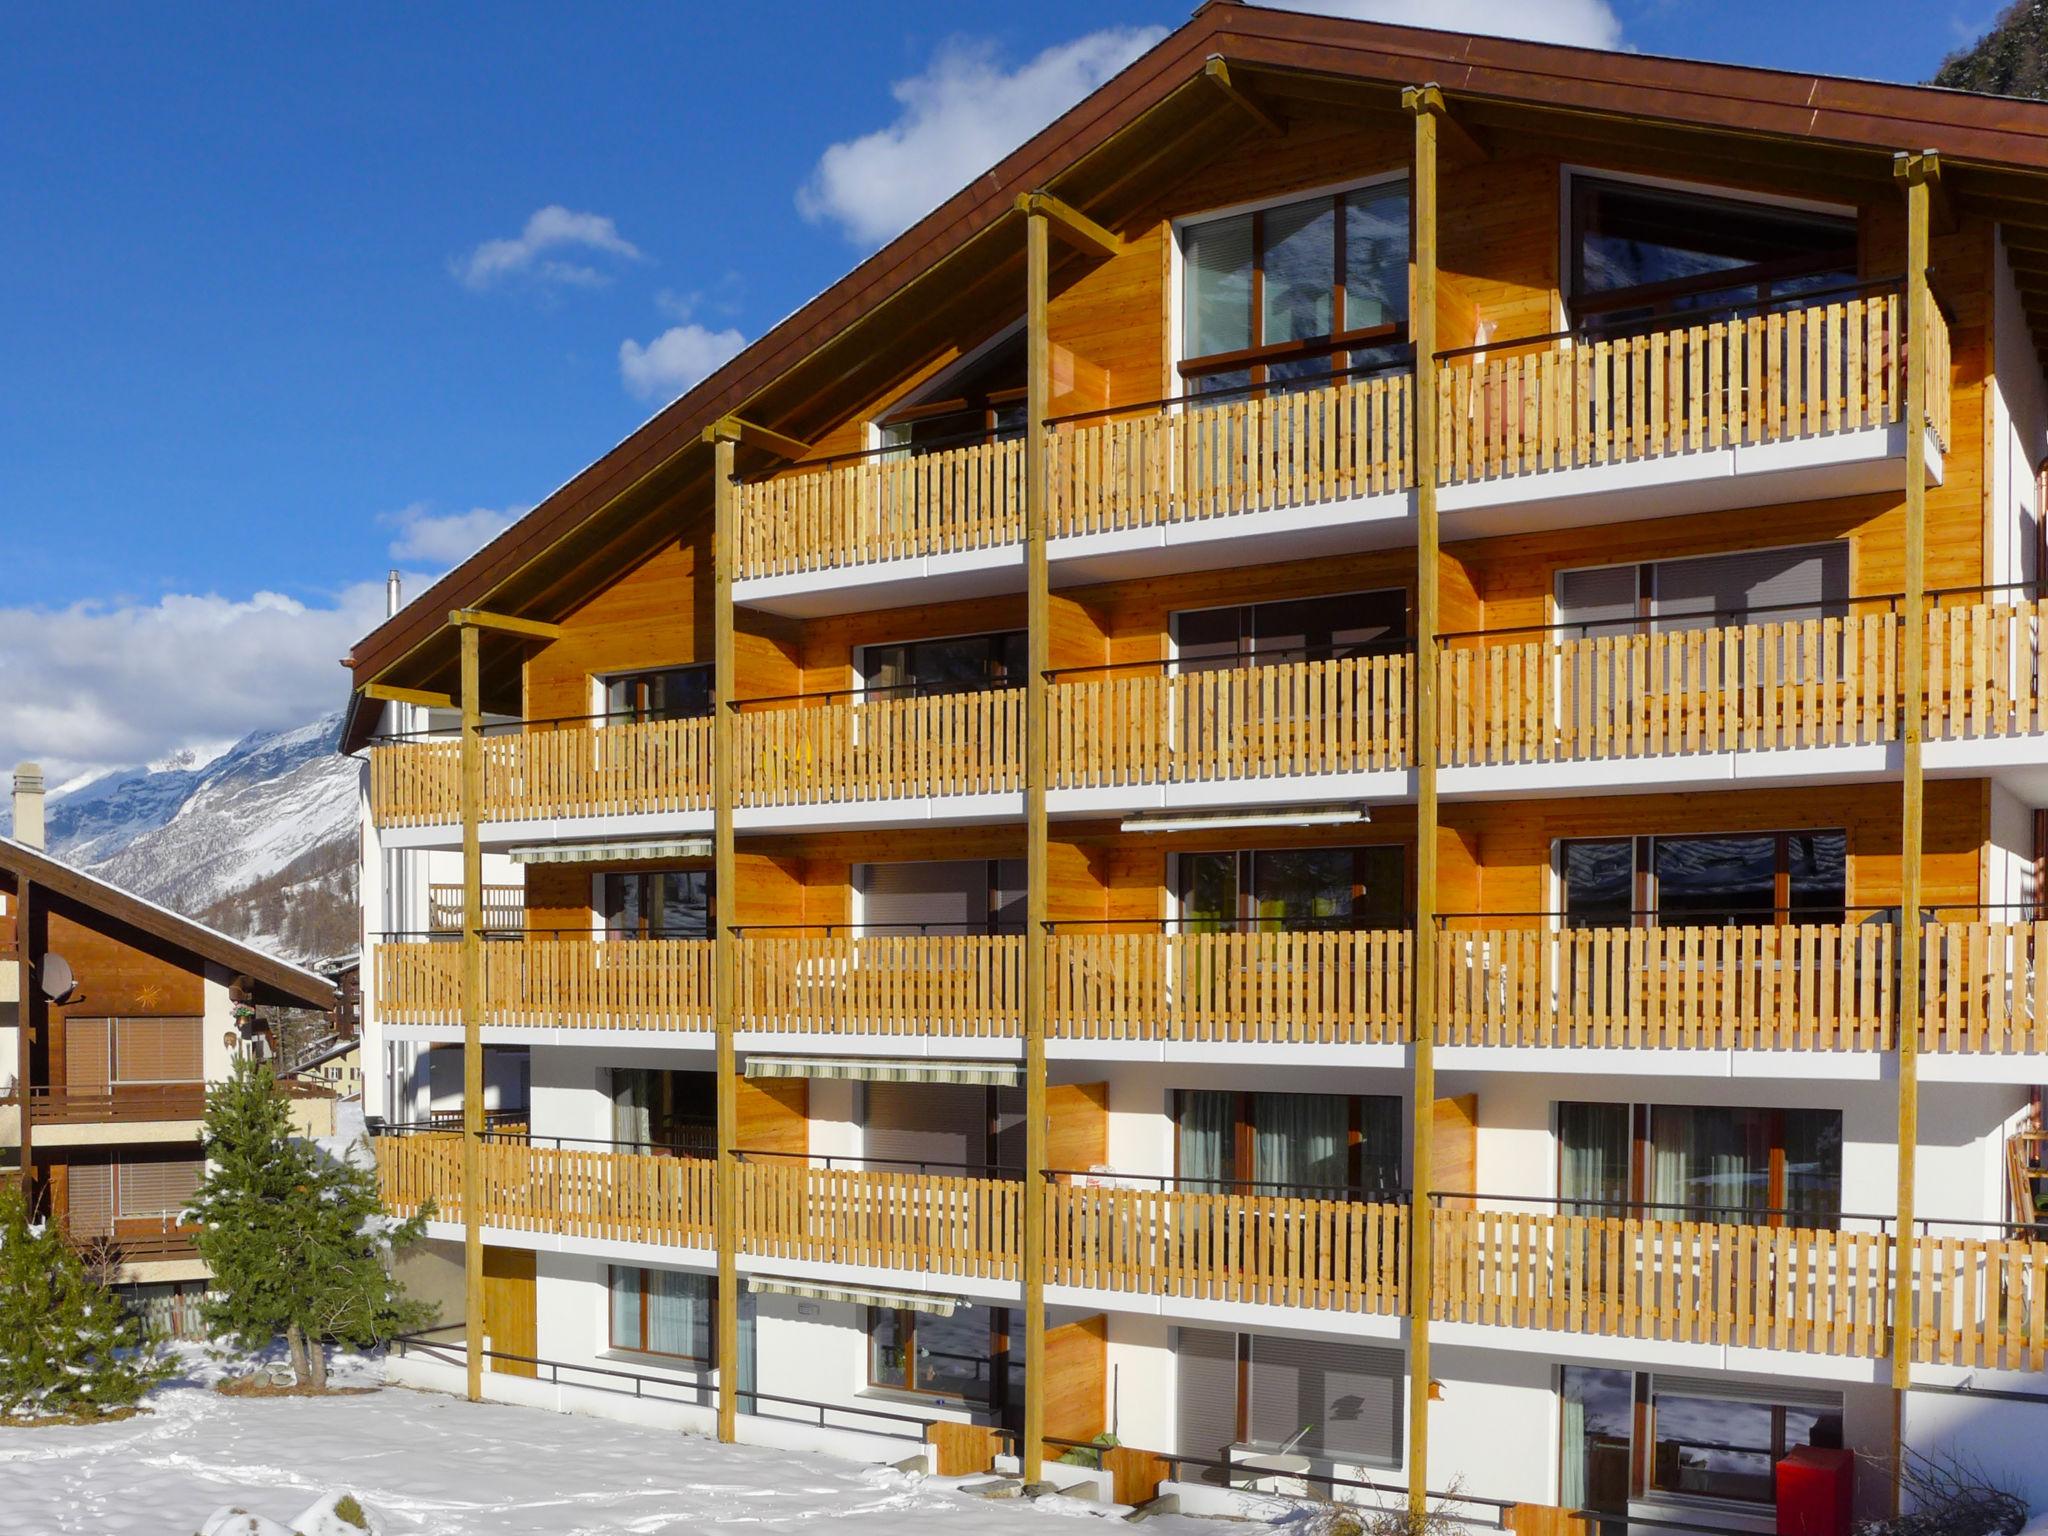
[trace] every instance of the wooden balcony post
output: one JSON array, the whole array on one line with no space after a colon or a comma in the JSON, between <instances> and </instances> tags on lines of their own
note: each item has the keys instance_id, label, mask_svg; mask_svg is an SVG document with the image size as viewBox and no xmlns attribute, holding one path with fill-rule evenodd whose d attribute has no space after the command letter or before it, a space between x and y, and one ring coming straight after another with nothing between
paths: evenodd
<instances>
[{"instance_id":1,"label":"wooden balcony post","mask_svg":"<svg viewBox=\"0 0 2048 1536\"><path fill-rule=\"evenodd\" d=\"M716 1178L713 1209L717 1272L716 1340L714 1354L718 1376L718 1438L728 1444L736 1439L738 1339L736 1097L734 1033L737 1002L737 941L732 922L736 889L734 845L734 620L732 590L734 564L735 434L714 427L713 630L713 708L712 801L714 816L714 942L712 1000L716 1055Z\"/></svg>"},{"instance_id":2,"label":"wooden balcony post","mask_svg":"<svg viewBox=\"0 0 2048 1536\"><path fill-rule=\"evenodd\" d=\"M462 1148L462 1200L464 1235L465 1319L468 1400L481 1401L484 1340L480 1162L485 1090L481 1038L484 979L482 883L479 821L483 795L482 724L480 694L480 630L473 624L458 625L460 653L460 810L463 894L461 995L464 1053L464 1080Z\"/></svg>"},{"instance_id":3,"label":"wooden balcony post","mask_svg":"<svg viewBox=\"0 0 2048 1536\"><path fill-rule=\"evenodd\" d=\"M25 872L18 877L14 908L18 979L16 1095L19 1138L18 1168L23 1199L32 1201L33 1155L29 1108L33 1063L33 1043L38 1015L43 1012L37 980L34 973L34 887Z\"/></svg>"},{"instance_id":4,"label":"wooden balcony post","mask_svg":"<svg viewBox=\"0 0 2048 1536\"><path fill-rule=\"evenodd\" d=\"M1048 450L1045 425L1050 405L1050 359L1048 335L1049 216L1035 205L1026 215L1027 277L1027 393L1024 534L1027 587L1027 663L1024 778L1027 880L1022 1030L1026 1102L1020 1251L1025 1353L1025 1397L1019 1467L1026 1485L1040 1480L1047 1380L1044 1292L1047 1112L1045 1073L1047 986L1045 922L1047 914L1047 786L1049 685Z\"/></svg>"},{"instance_id":5,"label":"wooden balcony post","mask_svg":"<svg viewBox=\"0 0 2048 1536\"><path fill-rule=\"evenodd\" d=\"M1436 402L1438 133L1445 106L1441 90L1434 83L1404 90L1403 103L1415 122L1413 181L1413 278L1409 309L1414 358L1414 467L1418 524L1414 713L1417 826L1415 933L1411 956L1410 1017L1413 1059L1408 1298L1410 1341L1408 1415L1409 1509L1417 1524L1425 1517L1427 1500L1432 1214L1429 1181L1433 1163L1435 992L1434 943L1438 880L1437 725L1437 634L1439 627L1439 548Z\"/></svg>"},{"instance_id":6,"label":"wooden balcony post","mask_svg":"<svg viewBox=\"0 0 2048 1536\"><path fill-rule=\"evenodd\" d=\"M1926 621L1925 594L1926 435L1929 362L1927 344L1930 187L1939 174L1937 157L1930 153L1897 155L1894 171L1904 188L1907 214L1906 287L1904 320L1906 463L1902 672L1902 840L1900 864L1899 993L1897 1008L1897 1233L1893 1251L1891 1313L1891 1382L1896 1394L1892 1496L1895 1513L1901 1499L1905 1396L1911 1381L1913 1270L1917 1151L1919 1037L1923 1012L1922 971L1923 736L1926 707L1924 648Z\"/></svg>"}]
</instances>

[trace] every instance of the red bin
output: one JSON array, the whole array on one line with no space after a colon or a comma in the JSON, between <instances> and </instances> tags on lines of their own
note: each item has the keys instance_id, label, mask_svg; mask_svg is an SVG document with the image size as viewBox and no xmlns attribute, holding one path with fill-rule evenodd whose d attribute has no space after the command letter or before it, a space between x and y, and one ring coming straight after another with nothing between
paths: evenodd
<instances>
[{"instance_id":1,"label":"red bin","mask_svg":"<svg viewBox=\"0 0 2048 1536\"><path fill-rule=\"evenodd\" d=\"M1854 1499L1854 1454L1847 1450L1806 1446L1793 1450L1775 1466L1776 1522L1777 1536L1851 1536Z\"/></svg>"}]
</instances>

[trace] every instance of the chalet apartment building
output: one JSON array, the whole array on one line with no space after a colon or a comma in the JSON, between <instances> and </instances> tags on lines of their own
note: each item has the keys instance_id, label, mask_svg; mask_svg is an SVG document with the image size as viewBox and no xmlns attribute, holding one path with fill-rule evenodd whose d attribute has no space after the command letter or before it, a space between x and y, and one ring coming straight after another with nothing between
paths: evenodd
<instances>
[{"instance_id":1,"label":"chalet apartment building","mask_svg":"<svg viewBox=\"0 0 2048 1536\"><path fill-rule=\"evenodd\" d=\"M1765 1530L1781 1462L1826 1481L1852 1451L1857 1506L1886 1506L1892 1451L1955 1445L2043 1494L2048 1245L2035 1221L2036 1087L2048 1077L2048 938L2038 885L2048 760L2039 478L2048 442L2048 108L2025 102L1417 31L1218 3L648 423L357 646L347 749L364 753L365 1068L387 1190L469 1274L465 1323L408 1352L398 1370L475 1393L891 1457L928 1437L940 1463L1094 1481L1069 1445L1113 1433L1099 1479L1121 1498L1251 1486L1365 1497L1451 1490L1482 1527L1528 1505Z\"/></svg>"},{"instance_id":2,"label":"chalet apartment building","mask_svg":"<svg viewBox=\"0 0 2048 1536\"><path fill-rule=\"evenodd\" d=\"M209 1276L181 1214L204 1173L199 1148L206 1086L228 1074L236 1056L252 1048L259 1007L330 1008L334 989L326 980L132 895L56 859L44 850L43 778L35 764L23 764L13 775L12 835L0 838L0 1171L23 1182L34 1212L59 1224L83 1250L108 1262L110 1277L128 1302L161 1322L175 1322Z\"/></svg>"}]
</instances>

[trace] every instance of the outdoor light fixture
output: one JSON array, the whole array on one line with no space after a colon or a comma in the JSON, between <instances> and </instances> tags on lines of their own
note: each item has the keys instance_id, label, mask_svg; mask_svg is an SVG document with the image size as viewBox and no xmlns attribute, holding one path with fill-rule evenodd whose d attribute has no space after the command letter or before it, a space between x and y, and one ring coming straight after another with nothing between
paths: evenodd
<instances>
[{"instance_id":1,"label":"outdoor light fixture","mask_svg":"<svg viewBox=\"0 0 2048 1536\"><path fill-rule=\"evenodd\" d=\"M1181 811L1136 813L1124 819L1120 829L1127 832L1213 831L1230 829L1359 824L1370 821L1369 808L1362 803L1214 812Z\"/></svg>"}]
</instances>

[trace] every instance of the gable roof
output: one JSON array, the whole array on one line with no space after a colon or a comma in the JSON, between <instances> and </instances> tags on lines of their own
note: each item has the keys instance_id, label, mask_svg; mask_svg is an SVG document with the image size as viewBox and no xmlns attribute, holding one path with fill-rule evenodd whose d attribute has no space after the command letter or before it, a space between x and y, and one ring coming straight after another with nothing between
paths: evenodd
<instances>
[{"instance_id":1,"label":"gable roof","mask_svg":"<svg viewBox=\"0 0 2048 1536\"><path fill-rule=\"evenodd\" d=\"M2048 228L2048 104L1939 89L1495 38L1297 13L1223 0L1208 0L1191 19L1085 99L677 399L360 641L347 660L356 687L384 675L441 634L450 609L480 604L590 521L653 483L708 473L708 451L698 451L704 427L743 408L805 359L1004 225L1019 191L1058 190L1082 163L1201 78L1205 59L1220 55L1237 75L1384 87L1390 109L1400 86L1436 82L1453 105L1510 104L1579 128L1616 122L1883 156L1897 149L1937 149L1950 169L1970 169L1980 211ZM2027 297L2039 334L2048 338L2048 271ZM353 706L342 749L361 745ZM1219 94L1204 106L1229 113Z\"/></svg>"},{"instance_id":2,"label":"gable roof","mask_svg":"<svg viewBox=\"0 0 2048 1536\"><path fill-rule=\"evenodd\" d=\"M329 1010L336 999L334 984L314 972L292 964L135 895L8 836L0 835L0 867L41 889L56 892L102 914L252 979L271 994L270 1002Z\"/></svg>"}]
</instances>

